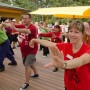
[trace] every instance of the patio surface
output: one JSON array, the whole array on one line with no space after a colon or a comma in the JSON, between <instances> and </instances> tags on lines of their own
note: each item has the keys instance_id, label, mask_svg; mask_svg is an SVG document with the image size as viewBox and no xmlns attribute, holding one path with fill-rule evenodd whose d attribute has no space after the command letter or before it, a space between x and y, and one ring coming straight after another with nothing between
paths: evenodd
<instances>
[{"instance_id":1,"label":"patio surface","mask_svg":"<svg viewBox=\"0 0 90 90\"><path fill-rule=\"evenodd\" d=\"M53 72L51 71L55 68L53 67L47 69L43 67L46 63L50 62L51 58L51 57L50 53L47 57L43 58L42 55L42 51L38 51L37 56L36 55L37 59L36 64L40 77L35 79L36 78L31 78L30 83L30 87L26 90L64 90L63 74L63 70L61 69L60 68L58 72ZM19 90L19 89L24 82L25 78L24 71L24 67L22 63L21 55L19 47L18 46L15 50L14 48L15 55L14 55L18 64L17 66L9 66L8 64L10 61L6 58L4 61L5 66L5 70L4 72L0 72L0 90Z\"/></svg>"}]
</instances>

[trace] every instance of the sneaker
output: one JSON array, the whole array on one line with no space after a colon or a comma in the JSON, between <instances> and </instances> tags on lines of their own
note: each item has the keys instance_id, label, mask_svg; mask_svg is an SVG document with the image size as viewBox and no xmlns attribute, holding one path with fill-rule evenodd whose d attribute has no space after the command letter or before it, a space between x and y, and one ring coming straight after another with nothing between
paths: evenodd
<instances>
[{"instance_id":1,"label":"sneaker","mask_svg":"<svg viewBox=\"0 0 90 90\"><path fill-rule=\"evenodd\" d=\"M30 77L36 78L40 76L37 74L35 74Z\"/></svg>"},{"instance_id":2,"label":"sneaker","mask_svg":"<svg viewBox=\"0 0 90 90\"><path fill-rule=\"evenodd\" d=\"M11 62L7 64L10 65L14 65L14 66L18 64L16 63Z\"/></svg>"},{"instance_id":3,"label":"sneaker","mask_svg":"<svg viewBox=\"0 0 90 90\"><path fill-rule=\"evenodd\" d=\"M19 43L17 46L18 47L20 47Z\"/></svg>"},{"instance_id":4,"label":"sneaker","mask_svg":"<svg viewBox=\"0 0 90 90\"><path fill-rule=\"evenodd\" d=\"M6 71L5 70L5 68L0 68L0 72Z\"/></svg>"},{"instance_id":5,"label":"sneaker","mask_svg":"<svg viewBox=\"0 0 90 90\"><path fill-rule=\"evenodd\" d=\"M52 72L57 72L58 70L58 68L56 68L52 70L54 71Z\"/></svg>"},{"instance_id":6,"label":"sneaker","mask_svg":"<svg viewBox=\"0 0 90 90\"><path fill-rule=\"evenodd\" d=\"M43 58L48 57L45 55L43 55Z\"/></svg>"},{"instance_id":7,"label":"sneaker","mask_svg":"<svg viewBox=\"0 0 90 90\"><path fill-rule=\"evenodd\" d=\"M25 82L19 90L24 90L28 88L29 86L30 85L26 83Z\"/></svg>"},{"instance_id":8,"label":"sneaker","mask_svg":"<svg viewBox=\"0 0 90 90\"><path fill-rule=\"evenodd\" d=\"M14 47L13 45L12 49L16 49L15 45Z\"/></svg>"}]
</instances>

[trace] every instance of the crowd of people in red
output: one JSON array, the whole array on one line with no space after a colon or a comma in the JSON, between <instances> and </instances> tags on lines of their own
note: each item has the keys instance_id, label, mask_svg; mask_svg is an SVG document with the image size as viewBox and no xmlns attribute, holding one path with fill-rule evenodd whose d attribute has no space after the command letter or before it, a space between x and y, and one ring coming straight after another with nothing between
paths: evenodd
<instances>
[{"instance_id":1,"label":"crowd of people in red","mask_svg":"<svg viewBox=\"0 0 90 90\"><path fill-rule=\"evenodd\" d=\"M40 76L39 75L37 69L35 65L36 59L36 55L39 47L39 50L43 50L43 57L47 57L50 52L48 51L50 50L52 54L53 61L49 64L45 66L48 67L53 66L56 68L52 71L54 72L58 71L58 68L62 68L65 69L65 89L68 90L90 90L88 82L90 82L90 78L88 77L89 71L89 64L90 60L86 57L90 58L90 46L89 48L90 43L90 27L88 23L86 22L83 23L79 21L75 21L71 22L67 27L67 25L63 26L59 25L59 23L49 27L46 22L42 22L42 21L34 25L31 20L31 15L27 13L26 13L22 15L21 23L16 23L16 21L14 18L12 21L8 19L0 24L0 72L6 71L5 70L5 66L3 63L5 57L7 57L11 62L7 65L17 65L17 63L13 55L14 55L14 53L13 49L15 49L18 42L18 46L20 46L20 48L22 56L23 63L25 67L25 75L26 77L25 82L20 89L20 90L24 90L25 89L29 86L30 76L35 78ZM83 84L83 79L84 79L83 75L84 76L87 78L84 81L88 84ZM33 69L34 74L35 75L31 76L32 72ZM81 78L80 76L81 72L83 74ZM71 76L69 76L73 74L76 77ZM41 45L39 46L38 46L38 42ZM85 59L87 61L84 61ZM83 73L86 72L86 74ZM88 43L89 45L87 45ZM63 55L62 53L63 51ZM84 57L84 60L83 59Z\"/></svg>"}]
</instances>

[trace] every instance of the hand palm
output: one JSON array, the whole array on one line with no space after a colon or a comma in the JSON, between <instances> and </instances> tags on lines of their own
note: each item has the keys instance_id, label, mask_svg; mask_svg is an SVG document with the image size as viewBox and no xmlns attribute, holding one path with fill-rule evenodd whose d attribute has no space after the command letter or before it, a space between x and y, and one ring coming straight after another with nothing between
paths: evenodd
<instances>
[{"instance_id":1,"label":"hand palm","mask_svg":"<svg viewBox=\"0 0 90 90\"><path fill-rule=\"evenodd\" d=\"M60 50L56 47L51 46L53 47L50 48L52 55L52 57L53 59L51 63L45 65L45 67L55 66L56 67L61 67L62 69L64 62L64 60L63 53L59 51Z\"/></svg>"}]
</instances>

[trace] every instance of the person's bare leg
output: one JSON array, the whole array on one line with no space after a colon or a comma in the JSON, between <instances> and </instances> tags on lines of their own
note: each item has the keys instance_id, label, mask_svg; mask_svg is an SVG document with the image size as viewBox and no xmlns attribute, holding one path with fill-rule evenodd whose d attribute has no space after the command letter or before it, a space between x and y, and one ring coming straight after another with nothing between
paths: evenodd
<instances>
[{"instance_id":1,"label":"person's bare leg","mask_svg":"<svg viewBox=\"0 0 90 90\"><path fill-rule=\"evenodd\" d=\"M29 84L31 73L32 72L32 68L30 67L25 67L25 76L26 78L25 83L28 83Z\"/></svg>"},{"instance_id":2,"label":"person's bare leg","mask_svg":"<svg viewBox=\"0 0 90 90\"><path fill-rule=\"evenodd\" d=\"M36 68L34 64L32 67L31 65L32 71L33 69L34 74L38 74L37 68Z\"/></svg>"},{"instance_id":3,"label":"person's bare leg","mask_svg":"<svg viewBox=\"0 0 90 90\"><path fill-rule=\"evenodd\" d=\"M25 77L25 82L19 90L27 90L25 89L29 87L29 85L30 77L32 69L30 68L32 67L25 67L25 75L26 79Z\"/></svg>"}]
</instances>

